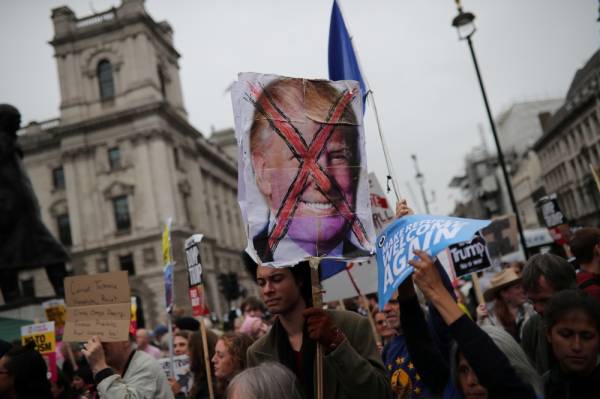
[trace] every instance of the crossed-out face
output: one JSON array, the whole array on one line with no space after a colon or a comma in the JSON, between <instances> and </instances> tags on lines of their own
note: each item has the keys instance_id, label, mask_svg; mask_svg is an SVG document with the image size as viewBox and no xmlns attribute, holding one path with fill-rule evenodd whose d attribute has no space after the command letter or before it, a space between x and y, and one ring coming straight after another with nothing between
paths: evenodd
<instances>
[{"instance_id":1,"label":"crossed-out face","mask_svg":"<svg viewBox=\"0 0 600 399\"><path fill-rule=\"evenodd\" d=\"M336 124L329 126L333 129L329 136L323 132L327 124L318 122L308 117L303 104L292 96L287 103L275 103L282 114L291 117L286 121L278 121L279 125L272 123L267 123L265 119L258 119L253 127L253 134L261 138L251 140L252 163L258 187L269 207L272 215L276 215L288 201L296 201L289 207L293 209L293 217L287 228L287 235L311 255L320 255L328 253L342 242L350 226L347 220L339 210L342 200L354 212L360 167L357 151L358 132L356 126L347 124ZM324 173L315 175L315 170L309 172L304 184L297 185L302 168L315 163ZM308 155L311 149L318 149L315 159L311 160ZM289 137L281 132L289 129ZM296 198L291 198L294 191L298 194ZM307 152L302 155L297 148ZM326 103L327 108L336 104ZM293 86L289 90L296 90Z\"/></svg>"}]
</instances>

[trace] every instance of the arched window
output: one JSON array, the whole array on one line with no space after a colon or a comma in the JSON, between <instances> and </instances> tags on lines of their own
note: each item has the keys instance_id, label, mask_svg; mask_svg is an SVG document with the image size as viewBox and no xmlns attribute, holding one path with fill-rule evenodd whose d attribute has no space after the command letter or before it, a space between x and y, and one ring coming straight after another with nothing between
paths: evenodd
<instances>
[{"instance_id":1,"label":"arched window","mask_svg":"<svg viewBox=\"0 0 600 399\"><path fill-rule=\"evenodd\" d=\"M103 60L98 63L97 71L98 81L99 81L100 97L102 99L108 99L114 97L114 84L112 67L111 63L107 60Z\"/></svg>"}]
</instances>

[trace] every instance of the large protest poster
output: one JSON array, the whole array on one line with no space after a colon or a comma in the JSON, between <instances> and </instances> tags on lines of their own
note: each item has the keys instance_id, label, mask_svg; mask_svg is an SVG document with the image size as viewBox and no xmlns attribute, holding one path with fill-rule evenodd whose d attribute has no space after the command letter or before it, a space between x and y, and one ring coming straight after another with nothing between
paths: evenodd
<instances>
[{"instance_id":1,"label":"large protest poster","mask_svg":"<svg viewBox=\"0 0 600 399\"><path fill-rule=\"evenodd\" d=\"M127 272L122 271L90 275L85 275L68 277L64 279L65 298L67 309L63 340L67 342L81 342L89 340L93 336L98 336L103 342L127 341L129 332L131 313L131 298Z\"/></svg>"},{"instance_id":2,"label":"large protest poster","mask_svg":"<svg viewBox=\"0 0 600 399\"><path fill-rule=\"evenodd\" d=\"M257 263L287 267L310 257L326 257L342 259L355 259L371 255L373 251L374 231L369 200L364 133L362 123L362 103L358 82L301 79L242 72L232 87L232 98L239 153L238 198L248 234L247 250Z\"/></svg>"},{"instance_id":3,"label":"large protest poster","mask_svg":"<svg viewBox=\"0 0 600 399\"><path fill-rule=\"evenodd\" d=\"M166 358L158 359L158 361L166 375L168 379L174 378L181 387L181 391L187 396L193 383L193 376L190 370L189 357L186 355L173 356L171 363L171 358Z\"/></svg>"},{"instance_id":4,"label":"large protest poster","mask_svg":"<svg viewBox=\"0 0 600 399\"><path fill-rule=\"evenodd\" d=\"M382 231L395 217L394 209L388 200L375 174L372 171L369 175L369 182L370 200L373 222L376 232ZM352 262L346 266L349 270L356 285L362 294L376 293L378 280L376 258L373 256L366 261L362 262ZM346 272L340 272L326 279L322 273L322 278L325 278L322 282L324 293L323 300L327 302L339 300L353 297L357 295L357 291L350 277L350 274Z\"/></svg>"},{"instance_id":5,"label":"large protest poster","mask_svg":"<svg viewBox=\"0 0 600 399\"><path fill-rule=\"evenodd\" d=\"M56 382L58 378L58 374L56 354L56 348L55 325L53 321L23 326L21 328L21 341L22 345L26 345L31 342L35 345L35 349L43 356L48 368L48 379L54 382Z\"/></svg>"},{"instance_id":6,"label":"large protest poster","mask_svg":"<svg viewBox=\"0 0 600 399\"><path fill-rule=\"evenodd\" d=\"M453 244L470 240L476 232L489 225L490 221L440 216L424 215L411 215L398 219L391 224L377 237L378 288L379 306L382 308L388 302L396 288L412 273L413 269L407 262L414 258L414 249L419 249L426 252L431 256L435 256L441 251Z\"/></svg>"}]
</instances>

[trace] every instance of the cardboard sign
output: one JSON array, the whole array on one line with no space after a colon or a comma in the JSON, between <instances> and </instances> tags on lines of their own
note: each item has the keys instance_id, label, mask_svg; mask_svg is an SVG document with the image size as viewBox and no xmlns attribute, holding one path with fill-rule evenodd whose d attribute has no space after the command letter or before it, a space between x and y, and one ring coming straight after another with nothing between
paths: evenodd
<instances>
[{"instance_id":1,"label":"cardboard sign","mask_svg":"<svg viewBox=\"0 0 600 399\"><path fill-rule=\"evenodd\" d=\"M450 258L454 266L455 274L458 277L474 272L482 270L491 266L491 262L485 240L481 236L477 235L471 241L459 243L449 246Z\"/></svg>"},{"instance_id":2,"label":"cardboard sign","mask_svg":"<svg viewBox=\"0 0 600 399\"><path fill-rule=\"evenodd\" d=\"M181 387L183 393L187 395L191 388L193 381L189 366L189 358L187 355L173 356L173 367L171 367L171 358L166 358L158 359L158 361L166 375L168 379L174 378ZM174 377L172 374L171 370L174 370Z\"/></svg>"},{"instance_id":3,"label":"cardboard sign","mask_svg":"<svg viewBox=\"0 0 600 399\"><path fill-rule=\"evenodd\" d=\"M379 305L381 309L389 300L399 285L412 273L413 269L407 262L415 258L414 249L419 249L426 252L431 256L435 256L449 246L456 243L471 240L475 233L488 225L490 221L430 215L410 215L394 221L379 235L377 242L378 286Z\"/></svg>"},{"instance_id":4,"label":"cardboard sign","mask_svg":"<svg viewBox=\"0 0 600 399\"><path fill-rule=\"evenodd\" d=\"M203 234L195 234L186 240L185 245L185 250L186 260L188 271L188 278L189 288L197 285L202 284L202 269L200 251L200 244L203 238Z\"/></svg>"},{"instance_id":5,"label":"cardboard sign","mask_svg":"<svg viewBox=\"0 0 600 399\"><path fill-rule=\"evenodd\" d=\"M231 88L236 134L239 147L238 174L238 198L248 234L247 252L257 263L279 267L292 266L311 257L318 257L350 260L365 259L372 255L375 235L371 215L360 89L357 81L335 81L296 78L252 73L241 73Z\"/></svg>"},{"instance_id":6,"label":"cardboard sign","mask_svg":"<svg viewBox=\"0 0 600 399\"><path fill-rule=\"evenodd\" d=\"M67 306L67 314L63 340L69 342L79 342L86 341L95 335L105 342L127 341L129 331L131 306L130 297L130 289L126 270L92 275L85 275L65 278L65 298Z\"/></svg>"},{"instance_id":7,"label":"cardboard sign","mask_svg":"<svg viewBox=\"0 0 600 399\"><path fill-rule=\"evenodd\" d=\"M500 258L505 255L518 251L519 248L518 233L516 221L516 217L514 214L504 215L493 219L490 225L482 230L482 235L486 240L489 256L494 259Z\"/></svg>"},{"instance_id":8,"label":"cardboard sign","mask_svg":"<svg viewBox=\"0 0 600 399\"><path fill-rule=\"evenodd\" d=\"M48 379L56 383L58 377L58 373L56 359L56 347L55 326L53 321L44 323L22 326L21 329L21 342L23 346L31 342L35 343L35 349L43 356L48 368Z\"/></svg>"}]
</instances>

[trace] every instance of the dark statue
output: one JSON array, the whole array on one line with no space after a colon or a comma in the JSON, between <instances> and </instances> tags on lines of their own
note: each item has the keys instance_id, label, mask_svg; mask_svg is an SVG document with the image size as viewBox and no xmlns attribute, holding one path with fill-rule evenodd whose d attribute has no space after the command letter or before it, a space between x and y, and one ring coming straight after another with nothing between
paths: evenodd
<instances>
[{"instance_id":1,"label":"dark statue","mask_svg":"<svg viewBox=\"0 0 600 399\"><path fill-rule=\"evenodd\" d=\"M23 153L17 142L17 132L20 128L21 118L19 111L13 106L6 104L0 104L0 288L6 303L12 302L20 298L18 271L43 267L58 296L64 296L62 281L67 274L65 264L69 257L65 249L51 234L42 222L39 205L30 180L25 172L22 162Z\"/></svg>"}]
</instances>

